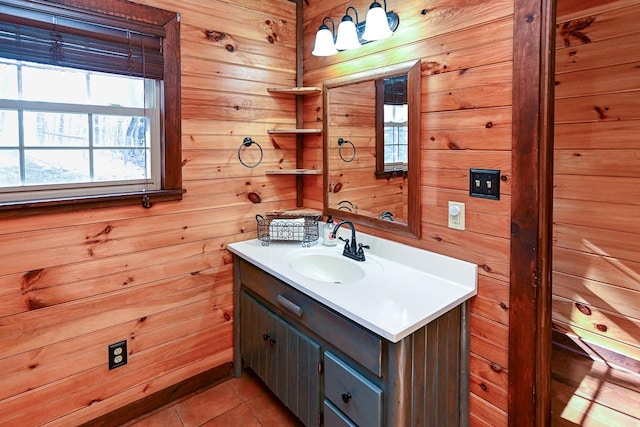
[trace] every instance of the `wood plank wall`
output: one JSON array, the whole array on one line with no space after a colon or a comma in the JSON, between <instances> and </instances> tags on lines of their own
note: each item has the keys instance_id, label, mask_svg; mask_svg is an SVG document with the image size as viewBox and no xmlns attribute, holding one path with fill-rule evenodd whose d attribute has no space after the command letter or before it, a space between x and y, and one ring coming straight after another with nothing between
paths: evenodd
<instances>
[{"instance_id":1,"label":"wood plank wall","mask_svg":"<svg viewBox=\"0 0 640 427\"><path fill-rule=\"evenodd\" d=\"M295 100L267 94L267 87L295 85L296 6L288 0L253 1L249 0L145 0L139 2L181 13L183 176L186 193L182 202L158 203L148 210L139 206L103 209L8 219L0 217L0 425L77 425L232 360L232 258L225 248L226 243L255 237L255 215L269 210L295 207L295 178L266 176L265 169L295 168L295 138L280 136L269 138L265 130L275 127L292 127L295 122ZM253 170L239 164L237 151L245 135L253 138L264 147L264 163ZM124 339L128 340L129 364L109 372L107 365L107 345ZM248 162L256 154L248 151Z\"/></svg>"},{"instance_id":2,"label":"wood plank wall","mask_svg":"<svg viewBox=\"0 0 640 427\"><path fill-rule=\"evenodd\" d=\"M479 264L479 295L472 300L470 376L470 424L476 426L498 426L507 424L508 324L510 233L510 209L512 80L513 0L479 1L439 0L429 2L389 0L386 5L400 15L400 27L390 39L364 45L360 49L322 58L311 55L315 33L324 16L329 16L338 23L349 5L356 7L362 20L371 1L310 0L304 2L304 77L305 85L320 86L324 80L414 59L422 59L421 146L421 220L422 236L420 240L400 238L373 230L367 231L402 241L409 244ZM468 197L469 167L501 169L501 197L499 202ZM466 232L447 229L447 204L449 200L466 203ZM320 178L305 177L305 207L322 207L322 182ZM311 137L305 141L305 167L320 168L322 137ZM314 128L322 119L322 102L320 97L309 97L305 102L305 123Z\"/></svg>"},{"instance_id":3,"label":"wood plank wall","mask_svg":"<svg viewBox=\"0 0 640 427\"><path fill-rule=\"evenodd\" d=\"M596 346L640 361L640 220L640 50L640 2L628 0L602 1L558 0L556 64L554 207L553 288L553 319L555 327ZM617 363L625 363L615 357L610 361Z\"/></svg>"}]
</instances>

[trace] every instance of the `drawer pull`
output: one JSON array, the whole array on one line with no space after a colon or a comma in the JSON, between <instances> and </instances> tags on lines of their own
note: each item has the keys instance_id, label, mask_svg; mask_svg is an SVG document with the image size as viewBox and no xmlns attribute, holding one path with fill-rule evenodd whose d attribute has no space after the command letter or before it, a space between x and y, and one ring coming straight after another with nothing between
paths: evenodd
<instances>
[{"instance_id":1,"label":"drawer pull","mask_svg":"<svg viewBox=\"0 0 640 427\"><path fill-rule=\"evenodd\" d=\"M272 337L270 333L266 332L262 335L263 340L266 341L268 340L270 345L274 345L277 341L276 339Z\"/></svg>"},{"instance_id":2,"label":"drawer pull","mask_svg":"<svg viewBox=\"0 0 640 427\"><path fill-rule=\"evenodd\" d=\"M348 403L352 397L351 393L343 393L341 396L344 403Z\"/></svg>"},{"instance_id":3,"label":"drawer pull","mask_svg":"<svg viewBox=\"0 0 640 427\"><path fill-rule=\"evenodd\" d=\"M303 312L302 308L295 304L285 297L281 295L277 295L277 302L284 308L293 314L300 318L302 317L303 313Z\"/></svg>"}]
</instances>

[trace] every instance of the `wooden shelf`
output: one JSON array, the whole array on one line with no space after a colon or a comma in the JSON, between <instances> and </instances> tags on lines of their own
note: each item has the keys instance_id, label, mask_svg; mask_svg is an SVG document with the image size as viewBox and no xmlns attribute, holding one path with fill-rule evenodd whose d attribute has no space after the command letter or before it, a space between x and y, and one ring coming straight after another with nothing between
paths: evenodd
<instances>
[{"instance_id":1,"label":"wooden shelf","mask_svg":"<svg viewBox=\"0 0 640 427\"><path fill-rule=\"evenodd\" d=\"M273 93L277 93L297 95L303 95L319 93L321 92L321 88L317 87L284 87L282 88L267 88L267 91Z\"/></svg>"},{"instance_id":2,"label":"wooden shelf","mask_svg":"<svg viewBox=\"0 0 640 427\"><path fill-rule=\"evenodd\" d=\"M273 129L267 130L268 135L269 134L320 134L322 133L322 129L316 128L318 129L299 129L291 128L289 129Z\"/></svg>"},{"instance_id":3,"label":"wooden shelf","mask_svg":"<svg viewBox=\"0 0 640 427\"><path fill-rule=\"evenodd\" d=\"M264 173L270 175L321 175L323 171L315 169L284 169L280 170L269 170Z\"/></svg>"}]
</instances>

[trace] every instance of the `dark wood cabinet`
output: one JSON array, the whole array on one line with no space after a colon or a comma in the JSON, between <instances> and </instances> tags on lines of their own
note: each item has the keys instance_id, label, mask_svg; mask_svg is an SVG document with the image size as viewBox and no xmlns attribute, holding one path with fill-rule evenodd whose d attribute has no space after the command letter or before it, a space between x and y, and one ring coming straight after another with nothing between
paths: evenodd
<instances>
[{"instance_id":1,"label":"dark wood cabinet","mask_svg":"<svg viewBox=\"0 0 640 427\"><path fill-rule=\"evenodd\" d=\"M389 342L234 254L235 318L235 374L240 375L244 366L252 369L279 398L305 425L346 426L468 426L468 303L461 304L398 342Z\"/></svg>"},{"instance_id":2,"label":"dark wood cabinet","mask_svg":"<svg viewBox=\"0 0 640 427\"><path fill-rule=\"evenodd\" d=\"M299 332L242 290L240 297L241 347L245 365L253 370L284 404L307 426L319 425L321 394L319 369L321 365L321 350L319 344Z\"/></svg>"}]
</instances>

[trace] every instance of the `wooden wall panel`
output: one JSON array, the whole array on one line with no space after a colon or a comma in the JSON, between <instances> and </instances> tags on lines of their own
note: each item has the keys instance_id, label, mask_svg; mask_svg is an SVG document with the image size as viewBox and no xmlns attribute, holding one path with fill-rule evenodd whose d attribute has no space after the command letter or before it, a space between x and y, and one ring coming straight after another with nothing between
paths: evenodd
<instances>
[{"instance_id":1,"label":"wooden wall panel","mask_svg":"<svg viewBox=\"0 0 640 427\"><path fill-rule=\"evenodd\" d=\"M640 6L637 2L621 0L601 2L569 0L558 0L556 68L554 199L553 297L552 316L556 328L582 340L634 359L640 358L638 335L640 296L640 246L640 201L640 173L638 133L639 129L640 70L637 65L640 58L640 29L637 24L640 17Z\"/></svg>"},{"instance_id":2,"label":"wooden wall panel","mask_svg":"<svg viewBox=\"0 0 640 427\"><path fill-rule=\"evenodd\" d=\"M507 420L509 279L512 123L511 116L513 13L513 1L507 0L486 3L439 0L430 3L427 11L422 15L425 5L420 1L387 2L388 6L400 15L400 26L391 38L329 57L315 57L311 55L315 33L323 17L328 15L338 22L348 5L364 13L371 2L361 1L328 0L323 2L309 1L304 10L305 41L304 54L306 86L321 86L324 80L413 59L420 59L422 64L421 93L421 206L422 239L415 240L373 230L368 231L429 250L477 263L480 271L479 295L471 301L471 425L506 425ZM501 169L501 199L496 201L469 197L469 168ZM446 225L448 200L465 202L467 231L450 230ZM321 204L322 181L305 179L305 203ZM322 117L322 100L305 103L305 123L313 127Z\"/></svg>"},{"instance_id":3,"label":"wooden wall panel","mask_svg":"<svg viewBox=\"0 0 640 427\"><path fill-rule=\"evenodd\" d=\"M133 206L0 219L0 425L79 425L232 360L232 259L225 247L228 243L255 237L255 214L295 207L296 191L294 178L264 176L265 169L295 164L295 139L268 137L267 129L295 124L295 102L290 98L270 96L267 87L295 85L296 5L288 0L263 2L211 0L139 0L146 4L181 13L183 182L187 192L181 202L156 203L151 209ZM264 149L264 163L253 170L239 164L237 151L246 135L256 139ZM107 345L124 339L128 342L129 364L111 371L107 369ZM216 31L225 36L217 42L212 34Z\"/></svg>"}]
</instances>

